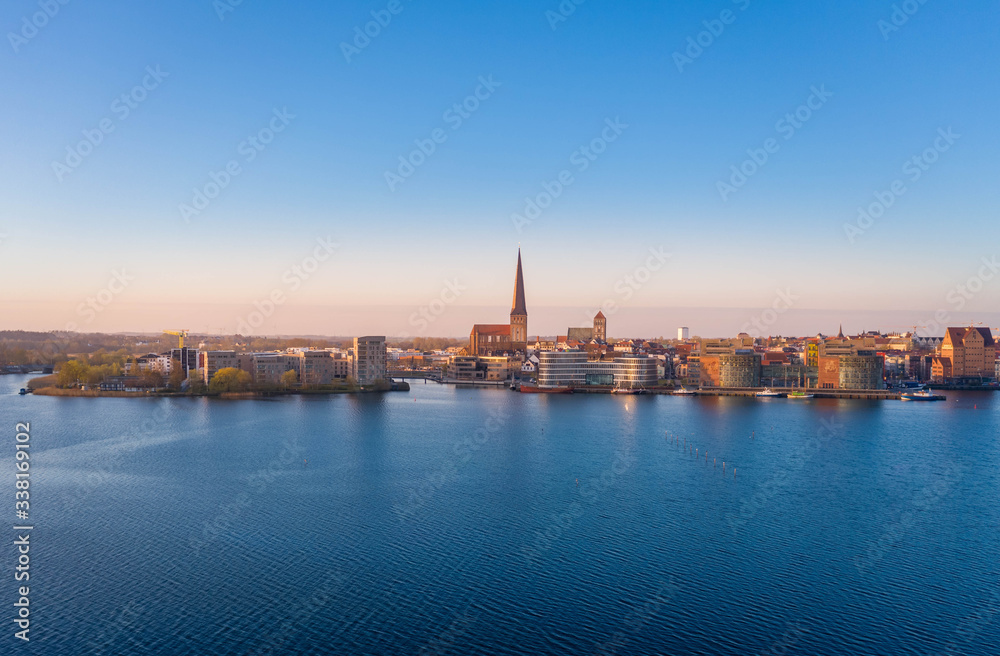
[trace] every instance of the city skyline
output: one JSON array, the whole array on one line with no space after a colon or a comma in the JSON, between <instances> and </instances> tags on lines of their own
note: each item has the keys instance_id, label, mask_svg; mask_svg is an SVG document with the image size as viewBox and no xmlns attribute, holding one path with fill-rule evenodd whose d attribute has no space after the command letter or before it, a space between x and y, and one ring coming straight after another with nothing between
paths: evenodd
<instances>
[{"instance_id":1,"label":"city skyline","mask_svg":"<svg viewBox=\"0 0 1000 656\"><path fill-rule=\"evenodd\" d=\"M988 31L1000 8L982 1L959 7L925 5L901 19L883 2L804 13L790 1L765 5L739 0L662 9L648 2L627 8L586 3L565 16L559 4L472 8L452 1L428 7L403 2L387 22L385 5L266 7L226 4L136 9L123 2L63 6L41 27L29 27L37 5L23 2L0 10L8 45L0 79L13 93L0 139L8 156L1 169L0 271L9 284L0 293L4 328L61 329L69 322L104 331L154 331L167 324L234 333L238 322L278 289L287 299L263 329L289 334L416 333L409 317L439 296L450 282L466 288L427 334L462 336L475 309L493 307L509 292L503 264L519 242L531 257L532 301L544 328L551 309L553 331L583 308L593 313L609 298L622 306L616 322L625 334L671 334L679 324L727 335L771 305L779 289L801 298L775 325L783 332L808 334L804 311L817 313L811 326L902 329L946 311L953 322L998 322L997 256L984 238L971 243L954 218L990 237L995 204L993 155L1000 144L992 121L1000 96L988 66L966 67L967 61L993 61L999 47ZM117 271L131 280L89 323L77 307L103 291ZM670 256L638 289L623 281L646 265L650 249ZM319 249L324 258L308 275L296 273ZM184 48L172 35L183 26Z\"/></svg>"}]
</instances>

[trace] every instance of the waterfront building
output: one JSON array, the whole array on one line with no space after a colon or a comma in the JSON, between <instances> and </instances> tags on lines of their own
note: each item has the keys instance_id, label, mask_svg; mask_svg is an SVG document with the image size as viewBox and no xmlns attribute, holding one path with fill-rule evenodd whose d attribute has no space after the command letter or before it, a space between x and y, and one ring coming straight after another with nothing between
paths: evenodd
<instances>
[{"instance_id":1,"label":"waterfront building","mask_svg":"<svg viewBox=\"0 0 1000 656\"><path fill-rule=\"evenodd\" d=\"M460 355L458 356L452 356L449 360L446 375L447 379L461 381L476 381L485 379L485 371L479 367L479 360L477 356Z\"/></svg>"},{"instance_id":2,"label":"waterfront building","mask_svg":"<svg viewBox=\"0 0 1000 656\"><path fill-rule=\"evenodd\" d=\"M358 385L369 385L379 381L387 381L387 373L386 338L382 336L355 337L352 359L352 375Z\"/></svg>"},{"instance_id":3,"label":"waterfront building","mask_svg":"<svg viewBox=\"0 0 1000 656\"><path fill-rule=\"evenodd\" d=\"M344 380L350 375L350 362L341 354L337 354L324 350L303 350L293 354L296 359L295 363L299 381L302 385L327 385Z\"/></svg>"},{"instance_id":4,"label":"waterfront building","mask_svg":"<svg viewBox=\"0 0 1000 656\"><path fill-rule=\"evenodd\" d=\"M952 381L960 382L964 380L988 378L995 376L996 344L989 328L951 328L947 329L945 336L940 348L940 356L934 360L932 376L935 381L940 382Z\"/></svg>"},{"instance_id":5,"label":"waterfront building","mask_svg":"<svg viewBox=\"0 0 1000 656\"><path fill-rule=\"evenodd\" d=\"M621 355L612 360L589 360L587 352L576 350L569 351L550 351L539 354L538 375L538 386L543 387L582 387L590 385L611 386L633 389L655 386L658 382L657 373L657 360L644 355Z\"/></svg>"},{"instance_id":6,"label":"waterfront building","mask_svg":"<svg viewBox=\"0 0 1000 656\"><path fill-rule=\"evenodd\" d=\"M761 372L761 355L749 350L739 349L734 354L718 355L719 369L719 379L721 387L747 388L760 386Z\"/></svg>"},{"instance_id":7,"label":"waterfront building","mask_svg":"<svg viewBox=\"0 0 1000 656\"><path fill-rule=\"evenodd\" d=\"M821 355L819 359L818 384L819 388L824 389L872 390L884 389L884 359L875 351L854 347L853 351L844 354L830 355Z\"/></svg>"}]
</instances>

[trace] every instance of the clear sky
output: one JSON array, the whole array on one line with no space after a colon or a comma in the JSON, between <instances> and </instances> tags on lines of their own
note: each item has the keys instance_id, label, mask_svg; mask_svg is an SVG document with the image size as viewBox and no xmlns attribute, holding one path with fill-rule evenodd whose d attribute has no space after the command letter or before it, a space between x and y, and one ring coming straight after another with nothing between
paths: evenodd
<instances>
[{"instance_id":1,"label":"clear sky","mask_svg":"<svg viewBox=\"0 0 1000 656\"><path fill-rule=\"evenodd\" d=\"M13 0L0 8L0 119L0 328L136 330L182 327L229 332L275 291L284 299L260 328L288 333L406 332L359 308L381 305L427 334L467 335L471 307L481 322L506 320L518 243L523 247L531 334L562 331L567 308L595 308L611 300L634 318L644 309L681 308L693 332L731 334L741 328L706 309L742 307L751 318L780 300L777 290L792 290L794 310L827 311L853 330L921 323L936 310L988 320L1000 300L1000 279L980 261L1000 256L997 219L1000 140L1000 4L994 1L900 3L872 0L844 3L741 0L694 2L475 2L407 0L230 4L229 0L54 2ZM678 317L629 324L635 334L674 334ZM407 319L443 294L449 301L429 328ZM322 244L338 244L307 277L296 272ZM97 312L79 306L107 288L115 270L129 282L112 284ZM527 197L547 206L537 214L526 215ZM874 218L859 220L859 208L874 205ZM955 296L972 277L975 291ZM195 190L217 197L202 205ZM650 248L670 257L651 261Z\"/></svg>"}]
</instances>

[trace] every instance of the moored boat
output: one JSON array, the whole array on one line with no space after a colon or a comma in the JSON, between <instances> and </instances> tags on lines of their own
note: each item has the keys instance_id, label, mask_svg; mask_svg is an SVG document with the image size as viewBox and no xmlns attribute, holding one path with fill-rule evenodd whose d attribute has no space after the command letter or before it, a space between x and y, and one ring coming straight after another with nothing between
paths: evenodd
<instances>
[{"instance_id":1,"label":"moored boat","mask_svg":"<svg viewBox=\"0 0 1000 656\"><path fill-rule=\"evenodd\" d=\"M671 393L674 395L696 395L697 393L696 391L688 389L684 387L679 388Z\"/></svg>"},{"instance_id":2,"label":"moored boat","mask_svg":"<svg viewBox=\"0 0 1000 656\"><path fill-rule=\"evenodd\" d=\"M791 399L803 400L804 399L810 399L814 398L814 394L808 394L804 392L789 392L786 398Z\"/></svg>"},{"instance_id":3,"label":"moored boat","mask_svg":"<svg viewBox=\"0 0 1000 656\"><path fill-rule=\"evenodd\" d=\"M903 393L900 398L904 401L941 401L946 400L945 396L933 394L930 390L925 390L914 392Z\"/></svg>"},{"instance_id":4,"label":"moored boat","mask_svg":"<svg viewBox=\"0 0 1000 656\"><path fill-rule=\"evenodd\" d=\"M772 391L770 388L766 388L761 391L756 393L755 396L761 398L780 398L785 396L785 393Z\"/></svg>"}]
</instances>

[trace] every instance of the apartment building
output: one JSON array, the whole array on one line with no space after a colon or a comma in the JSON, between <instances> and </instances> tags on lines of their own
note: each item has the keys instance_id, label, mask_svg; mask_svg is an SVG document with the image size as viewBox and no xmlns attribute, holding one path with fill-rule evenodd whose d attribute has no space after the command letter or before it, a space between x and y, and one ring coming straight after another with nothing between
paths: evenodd
<instances>
[{"instance_id":1,"label":"apartment building","mask_svg":"<svg viewBox=\"0 0 1000 656\"><path fill-rule=\"evenodd\" d=\"M388 377L386 364L387 356L385 336L355 337L352 358L352 375L359 385L368 385L373 384L377 381L386 381Z\"/></svg>"}]
</instances>

